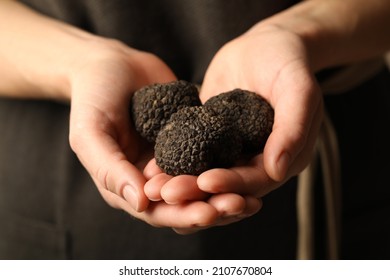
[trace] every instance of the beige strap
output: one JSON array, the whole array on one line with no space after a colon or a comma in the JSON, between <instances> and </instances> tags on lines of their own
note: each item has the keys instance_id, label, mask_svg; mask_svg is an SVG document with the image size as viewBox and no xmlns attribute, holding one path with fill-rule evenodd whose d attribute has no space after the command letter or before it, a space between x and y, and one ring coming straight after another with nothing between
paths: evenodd
<instances>
[{"instance_id":1,"label":"beige strap","mask_svg":"<svg viewBox=\"0 0 390 280\"><path fill-rule=\"evenodd\" d=\"M339 259L340 235L341 203L341 189L340 162L338 146L336 134L330 119L325 111L324 121L317 141L315 154L312 161L309 165L298 177L297 204L298 228L297 255L297 259L314 259L314 240L315 236L314 227L314 203L313 190L318 161L321 165L321 169L323 174L326 214L326 218L328 257L330 259Z\"/></svg>"},{"instance_id":2,"label":"beige strap","mask_svg":"<svg viewBox=\"0 0 390 280\"><path fill-rule=\"evenodd\" d=\"M321 164L323 178L326 220L327 235L327 257L330 259L338 259L340 255L341 206L341 182L340 159L336 132L330 119L326 112L325 113L323 124L317 141L314 155L312 161L307 167L298 177L297 204L298 229L297 256L298 259L312 259L315 257L314 244L315 239L314 224L314 197L313 195L317 165ZM390 67L390 52L384 57L375 58L341 68L326 79L322 81L320 85L324 94L338 94L350 90L371 78L379 72L386 64Z\"/></svg>"}]
</instances>

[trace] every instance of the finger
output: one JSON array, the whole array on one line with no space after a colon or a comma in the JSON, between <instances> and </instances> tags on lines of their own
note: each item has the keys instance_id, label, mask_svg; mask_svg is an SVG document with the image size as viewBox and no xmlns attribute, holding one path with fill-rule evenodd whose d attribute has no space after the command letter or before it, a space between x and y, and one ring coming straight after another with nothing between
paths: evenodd
<instances>
[{"instance_id":1,"label":"finger","mask_svg":"<svg viewBox=\"0 0 390 280\"><path fill-rule=\"evenodd\" d=\"M274 107L275 113L273 129L267 141L264 151L264 165L266 170L270 177L277 181L284 181L291 164L295 158L304 148L307 142L309 133L311 131L314 117L316 112L321 105L321 100L320 91L310 74L305 72L304 68L300 64L298 69L289 69L290 76L287 81L283 80L275 82L274 93L271 101ZM291 64L290 68L295 66ZM299 80L299 83L294 82Z\"/></svg>"},{"instance_id":2,"label":"finger","mask_svg":"<svg viewBox=\"0 0 390 280\"><path fill-rule=\"evenodd\" d=\"M222 226L234 223L240 221L253 215L257 213L262 207L262 201L252 196L240 197L234 194L223 194L211 197L208 202L216 208L219 213L217 218L214 223L206 226L189 228L172 228L176 233L184 235L192 234L199 231L215 226Z\"/></svg>"},{"instance_id":3,"label":"finger","mask_svg":"<svg viewBox=\"0 0 390 280\"><path fill-rule=\"evenodd\" d=\"M169 205L164 202L152 202L147 210L143 212L137 212L123 199L111 192L105 189L99 189L102 196L108 204L112 207L125 210L129 214L134 217L144 221L155 227L170 227L176 229L179 234L189 234L209 227L215 223L218 213L214 207L204 202L195 202L178 205Z\"/></svg>"},{"instance_id":4,"label":"finger","mask_svg":"<svg viewBox=\"0 0 390 280\"><path fill-rule=\"evenodd\" d=\"M214 207L219 213L219 218L223 218L232 217L240 219L251 216L252 215L259 211L262 205L261 200L258 199L252 196L241 196L237 194L233 193L227 193L214 195L207 202Z\"/></svg>"},{"instance_id":5,"label":"finger","mask_svg":"<svg viewBox=\"0 0 390 280\"><path fill-rule=\"evenodd\" d=\"M323 114L323 108L321 104L316 113L312 125L310 132L307 138L304 149L296 156L294 161L291 165L287 173L288 178L296 175L303 171L305 167L309 164L313 157L313 152L318 138L320 127L321 129Z\"/></svg>"},{"instance_id":6,"label":"finger","mask_svg":"<svg viewBox=\"0 0 390 280\"><path fill-rule=\"evenodd\" d=\"M212 224L204 225L188 228L172 228L176 233L183 234L189 234L215 226L231 223L241 220L244 217L238 217L243 213L246 208L246 203L245 198L239 195L232 193L227 194L221 194L213 195L207 202L217 210L218 216Z\"/></svg>"},{"instance_id":7,"label":"finger","mask_svg":"<svg viewBox=\"0 0 390 280\"><path fill-rule=\"evenodd\" d=\"M139 216L148 223L154 226L159 227L183 228L191 229L201 227L205 227L213 224L218 216L218 212L214 207L207 203L202 201L189 202L181 204L169 205L162 201L160 202L152 202L149 206L143 213L139 213Z\"/></svg>"},{"instance_id":8,"label":"finger","mask_svg":"<svg viewBox=\"0 0 390 280\"><path fill-rule=\"evenodd\" d=\"M163 173L163 171L157 166L155 158L153 158L147 163L144 169L143 173L146 179L150 179L158 174Z\"/></svg>"},{"instance_id":9,"label":"finger","mask_svg":"<svg viewBox=\"0 0 390 280\"><path fill-rule=\"evenodd\" d=\"M98 190L101 195L106 203L110 206L114 208L123 210L128 213L132 216L136 217L138 212L125 200L125 199L110 191L106 189L97 187Z\"/></svg>"},{"instance_id":10,"label":"finger","mask_svg":"<svg viewBox=\"0 0 390 280\"><path fill-rule=\"evenodd\" d=\"M234 223L242 220L254 215L255 214L262 208L262 200L256 198L251 196L246 196L245 198L244 196L246 208L240 213L236 215L229 216L225 216L219 219L219 222L215 225L219 226L222 226Z\"/></svg>"},{"instance_id":11,"label":"finger","mask_svg":"<svg viewBox=\"0 0 390 280\"><path fill-rule=\"evenodd\" d=\"M246 207L241 215L242 218L246 218L252 216L261 210L263 206L263 200L252 196L245 196Z\"/></svg>"},{"instance_id":12,"label":"finger","mask_svg":"<svg viewBox=\"0 0 390 280\"><path fill-rule=\"evenodd\" d=\"M256 197L261 197L273 190L280 184L271 179L264 168L263 163L263 156L259 155L251 160L247 165L233 167L229 169L212 169L203 173L198 177L197 184L202 191L210 193L235 193L243 195L252 195Z\"/></svg>"},{"instance_id":13,"label":"finger","mask_svg":"<svg viewBox=\"0 0 390 280\"><path fill-rule=\"evenodd\" d=\"M236 216L242 213L246 207L245 203L245 199L241 196L237 194L233 193L224 193L226 194L221 194L213 195L208 201L218 212L220 217L223 217Z\"/></svg>"},{"instance_id":14,"label":"finger","mask_svg":"<svg viewBox=\"0 0 390 280\"><path fill-rule=\"evenodd\" d=\"M275 119L274 129L268 139L264 149L264 168L272 179L276 181L282 182L290 176L298 174L307 165L318 134L322 117L322 107L319 103L314 105L314 117L301 122L298 120L294 121L290 116L290 121L287 116L282 120L282 116L277 120ZM303 158L307 160L302 161Z\"/></svg>"},{"instance_id":15,"label":"finger","mask_svg":"<svg viewBox=\"0 0 390 280\"><path fill-rule=\"evenodd\" d=\"M135 166L130 163L118 145L116 140L106 133L98 131L91 132L87 130L82 130L82 133L73 131L73 140L71 140L73 150L75 151L80 160L96 183L99 188L106 189L125 199L137 211L144 211L148 205L148 200L143 191L143 187L146 181L143 175Z\"/></svg>"},{"instance_id":16,"label":"finger","mask_svg":"<svg viewBox=\"0 0 390 280\"><path fill-rule=\"evenodd\" d=\"M115 208L122 209L134 217L144 221L149 224L156 227L168 227L181 229L184 231L193 232L200 229L210 227L208 226L213 225L218 217L218 212L214 207L207 203L201 201L189 202L181 204L171 205L167 204L163 201L157 202L151 202L146 210L142 212L136 212L124 199L105 189L99 189L103 197L108 203L111 206Z\"/></svg>"},{"instance_id":17,"label":"finger","mask_svg":"<svg viewBox=\"0 0 390 280\"><path fill-rule=\"evenodd\" d=\"M163 199L161 195L161 190L164 185L170 180L172 179L172 176L168 175L164 173L161 173L156 175L146 182L146 183L144 187L144 191L147 197L152 201L159 201Z\"/></svg>"},{"instance_id":18,"label":"finger","mask_svg":"<svg viewBox=\"0 0 390 280\"><path fill-rule=\"evenodd\" d=\"M206 199L210 195L202 191L198 188L197 181L197 177L190 175L181 175L173 177L168 181L164 185L161 190L161 196L164 200L166 202L170 204L174 204L181 203L185 201L202 200Z\"/></svg>"}]
</instances>

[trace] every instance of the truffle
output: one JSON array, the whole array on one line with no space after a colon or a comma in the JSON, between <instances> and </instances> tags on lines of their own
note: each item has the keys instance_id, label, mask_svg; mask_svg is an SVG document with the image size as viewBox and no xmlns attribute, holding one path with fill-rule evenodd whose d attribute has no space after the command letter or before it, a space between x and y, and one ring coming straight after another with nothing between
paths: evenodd
<instances>
[{"instance_id":1,"label":"truffle","mask_svg":"<svg viewBox=\"0 0 390 280\"><path fill-rule=\"evenodd\" d=\"M261 152L272 130L274 115L273 109L265 99L253 92L240 89L225 92L211 98L202 106L197 88L194 84L182 80L164 84L155 84L144 87L135 92L132 98L131 107L132 118L136 129L146 140L155 144L155 157L157 165L166 173L174 176L184 174L198 175L209 169L219 167L231 167L241 158L249 158Z\"/></svg>"},{"instance_id":2,"label":"truffle","mask_svg":"<svg viewBox=\"0 0 390 280\"><path fill-rule=\"evenodd\" d=\"M256 93L250 91L239 89L234 89L234 90L217 95L209 99L204 105L206 107L218 115L222 116L234 125L234 129L238 131L242 138L242 153L248 157L253 156L263 151L263 149L270 133L271 133L274 119L274 113L273 109L267 101Z\"/></svg>"},{"instance_id":3,"label":"truffle","mask_svg":"<svg viewBox=\"0 0 390 280\"><path fill-rule=\"evenodd\" d=\"M136 91L133 95L131 103L131 112L136 131L149 142L154 142L158 133L170 118L173 113L184 107L201 105L197 88L194 84L180 80L163 84L154 84L146 86Z\"/></svg>"},{"instance_id":4,"label":"truffle","mask_svg":"<svg viewBox=\"0 0 390 280\"><path fill-rule=\"evenodd\" d=\"M231 167L241 155L241 141L236 131L224 117L216 115L202 106L195 107L185 107L174 113L168 122L159 133L156 139L155 150L155 157L157 165L166 173L170 175L175 175L186 174L197 175L209 169L216 167Z\"/></svg>"}]
</instances>

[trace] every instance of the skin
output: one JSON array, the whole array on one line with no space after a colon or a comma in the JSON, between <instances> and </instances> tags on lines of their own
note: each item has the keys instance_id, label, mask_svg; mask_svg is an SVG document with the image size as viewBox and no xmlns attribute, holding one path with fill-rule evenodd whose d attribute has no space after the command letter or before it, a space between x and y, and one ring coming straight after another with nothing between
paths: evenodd
<instances>
[{"instance_id":1,"label":"skin","mask_svg":"<svg viewBox=\"0 0 390 280\"><path fill-rule=\"evenodd\" d=\"M202 85L201 96L203 101L218 93L239 87L257 92L267 99L275 110L275 123L263 154L244 164L230 169L212 169L198 176L181 176L173 177L162 173L155 164L152 148L136 135L129 119L128 106L132 92L146 84L168 82L177 78L163 61L154 55L134 49L120 42L96 36L66 24L39 14L14 1L0 0L0 60L0 93L3 97L46 99L69 103L71 107L69 140L72 148L93 179L104 200L113 207L124 210L133 216L157 227L170 227L181 234L187 234L206 228L235 222L255 214L262 206L261 197L281 186L284 182L304 169L309 162L322 120L322 98L320 89L314 77L315 72L326 67L355 62L381 54L390 48L390 37L388 33L390 22L390 2L386 0L316 0L306 1L257 24L247 32L223 46L211 62Z\"/></svg>"}]
</instances>

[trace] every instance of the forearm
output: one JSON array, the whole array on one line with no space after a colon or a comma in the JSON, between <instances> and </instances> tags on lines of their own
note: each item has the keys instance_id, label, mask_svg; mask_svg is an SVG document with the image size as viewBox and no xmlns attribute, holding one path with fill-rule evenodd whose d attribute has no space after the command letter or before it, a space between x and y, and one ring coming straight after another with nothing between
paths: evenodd
<instances>
[{"instance_id":1,"label":"forearm","mask_svg":"<svg viewBox=\"0 0 390 280\"><path fill-rule=\"evenodd\" d=\"M254 29L261 28L271 25L293 32L302 38L306 46L310 65L314 71L328 67L350 63L383 54L386 50L390 49L390 1L386 0L309 0L301 3L258 24Z\"/></svg>"},{"instance_id":2,"label":"forearm","mask_svg":"<svg viewBox=\"0 0 390 280\"><path fill-rule=\"evenodd\" d=\"M14 1L0 0L0 77L0 95L16 97L43 98L66 100L70 98L70 87L68 79L70 70L79 57L86 54L86 41L92 41L93 36L71 26L39 14L28 8Z\"/></svg>"}]
</instances>

